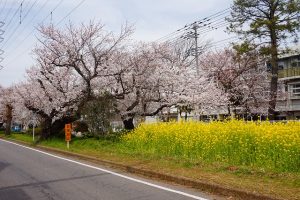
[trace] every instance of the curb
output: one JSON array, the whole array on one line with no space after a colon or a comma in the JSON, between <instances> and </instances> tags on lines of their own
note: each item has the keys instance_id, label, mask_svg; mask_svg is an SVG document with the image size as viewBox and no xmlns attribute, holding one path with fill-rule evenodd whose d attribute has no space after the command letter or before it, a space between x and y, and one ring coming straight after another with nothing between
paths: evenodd
<instances>
[{"instance_id":1,"label":"curb","mask_svg":"<svg viewBox=\"0 0 300 200\"><path fill-rule=\"evenodd\" d=\"M12 139L8 139L0 136L1 139L18 143L23 145L32 147L41 150L46 150L46 151L60 154L68 156L73 158L77 158L97 164L99 164L121 170L127 172L136 174L141 175L145 177L152 178L169 182L198 189L202 191L211 193L215 195L219 195L235 199L252 200L283 200L281 199L275 198L267 196L257 194L235 189L223 187L219 185L215 184L207 183L203 181L197 181L190 179L181 177L177 177L170 175L143 169L121 164L93 157L71 152L61 150L49 147L38 145L34 145L30 143Z\"/></svg>"}]
</instances>

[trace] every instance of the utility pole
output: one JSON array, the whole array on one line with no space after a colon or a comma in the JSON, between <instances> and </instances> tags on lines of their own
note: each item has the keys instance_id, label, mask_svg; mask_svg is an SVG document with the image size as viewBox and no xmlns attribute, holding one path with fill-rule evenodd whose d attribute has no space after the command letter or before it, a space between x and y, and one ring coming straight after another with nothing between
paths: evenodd
<instances>
[{"instance_id":1,"label":"utility pole","mask_svg":"<svg viewBox=\"0 0 300 200\"><path fill-rule=\"evenodd\" d=\"M198 45L198 35L197 30L200 26L196 23L195 22L192 28L194 31L195 47L195 52L196 68L197 73L198 77L200 75L199 68L199 60L198 56L199 58Z\"/></svg>"},{"instance_id":2,"label":"utility pole","mask_svg":"<svg viewBox=\"0 0 300 200\"><path fill-rule=\"evenodd\" d=\"M180 38L187 39L194 39L195 44L194 48L190 48L188 51L188 55L191 55L195 57L195 63L196 71L198 76L200 75L199 64L199 50L198 41L199 35L198 30L201 26L196 22L195 21L192 25L191 23L191 28L192 30L188 32Z\"/></svg>"},{"instance_id":3,"label":"utility pole","mask_svg":"<svg viewBox=\"0 0 300 200\"><path fill-rule=\"evenodd\" d=\"M191 30L181 37L181 38L186 39L194 39L194 48L190 48L188 51L188 55L191 55L195 57L195 62L196 72L198 77L200 76L199 55L202 49L204 48L200 48L198 45L198 40L199 36L198 29L202 27L206 26L209 24L204 24L204 21L200 22L195 22L191 24L189 29ZM200 119L199 109L199 105L195 105L195 117L197 114L198 113ZM202 24L202 26L201 26L198 24ZM193 98L194 100L194 97Z\"/></svg>"}]
</instances>

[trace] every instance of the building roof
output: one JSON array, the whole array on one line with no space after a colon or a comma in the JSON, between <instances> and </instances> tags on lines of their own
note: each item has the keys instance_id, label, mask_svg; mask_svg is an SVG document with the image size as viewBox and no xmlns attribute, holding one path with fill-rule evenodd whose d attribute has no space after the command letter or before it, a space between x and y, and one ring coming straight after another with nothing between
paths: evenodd
<instances>
[{"instance_id":1,"label":"building roof","mask_svg":"<svg viewBox=\"0 0 300 200\"><path fill-rule=\"evenodd\" d=\"M282 51L282 52L283 53L278 56L280 60L281 59L287 58L300 55L300 45L297 45L293 47L289 47L289 48Z\"/></svg>"}]
</instances>

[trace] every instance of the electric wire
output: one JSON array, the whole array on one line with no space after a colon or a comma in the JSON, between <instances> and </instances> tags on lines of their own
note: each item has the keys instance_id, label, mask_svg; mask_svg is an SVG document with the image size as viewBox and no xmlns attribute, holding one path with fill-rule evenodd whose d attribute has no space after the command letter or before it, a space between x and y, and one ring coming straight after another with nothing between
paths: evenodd
<instances>
[{"instance_id":1,"label":"electric wire","mask_svg":"<svg viewBox=\"0 0 300 200\"><path fill-rule=\"evenodd\" d=\"M35 30L36 32L36 29L32 29L32 31L28 33L24 39L19 43L18 44L18 45L15 49L14 47L14 51L20 47L34 32ZM17 58L27 52L31 47L30 47L26 49L19 54L15 57L9 61L7 65L11 63ZM51 13L55 11L62 3L65 0L60 0L56 5L51 11ZM42 23L51 15L49 14L43 18L41 22ZM47 1L46 1L43 6L45 6ZM37 16L36 14L35 16Z\"/></svg>"},{"instance_id":2,"label":"electric wire","mask_svg":"<svg viewBox=\"0 0 300 200\"><path fill-rule=\"evenodd\" d=\"M203 18L202 19L189 24L187 24L183 27L175 31L160 38L154 41L155 42L159 42L169 40L167 39L174 37L172 36L176 35L181 32L188 30L193 25L196 23L201 23L201 22L203 23L209 21L210 21L210 20L223 15L229 12L230 12L230 8L227 8L223 10L211 15L207 17Z\"/></svg>"},{"instance_id":3,"label":"electric wire","mask_svg":"<svg viewBox=\"0 0 300 200\"><path fill-rule=\"evenodd\" d=\"M9 36L5 41L1 47L3 49L4 47L10 40L21 26L20 25L22 24L18 24L12 32L12 33L9 34ZM35 4L36 4L38 0L35 0L34 2L27 11L23 17L22 20L25 20L27 17L29 13L33 8Z\"/></svg>"},{"instance_id":4,"label":"electric wire","mask_svg":"<svg viewBox=\"0 0 300 200\"><path fill-rule=\"evenodd\" d=\"M5 0L4 3L3 7L0 9L0 12L1 14L4 13L4 12L6 8L7 0ZM1 3L2 5L2 0Z\"/></svg>"},{"instance_id":5,"label":"electric wire","mask_svg":"<svg viewBox=\"0 0 300 200\"><path fill-rule=\"evenodd\" d=\"M32 17L26 24L25 26L24 24L24 28L20 31L19 32L19 33L16 39L17 39L24 34L21 34L26 30L26 26L27 28L35 18L41 13L44 8L49 2L50 1L46 0L42 6L40 8L39 6L38 12L34 15ZM16 44L18 45L14 47L16 48L13 48L13 52L14 51L24 43L28 38L28 37L32 35L32 34L35 30L33 28L33 31L29 32L21 41ZM11 52L7 53L8 54Z\"/></svg>"},{"instance_id":6,"label":"electric wire","mask_svg":"<svg viewBox=\"0 0 300 200\"><path fill-rule=\"evenodd\" d=\"M5 18L3 18L3 21L6 21L7 18L10 13L10 12L12 8L11 6L10 8L6 13ZM0 11L4 13L5 9L6 11L7 0L5 0L5 2L2 10ZM13 4L17 1L15 0Z\"/></svg>"},{"instance_id":7,"label":"electric wire","mask_svg":"<svg viewBox=\"0 0 300 200\"><path fill-rule=\"evenodd\" d=\"M55 25L57 26L59 25L68 17L76 10L87 0L83 0L75 7L64 17Z\"/></svg>"},{"instance_id":8,"label":"electric wire","mask_svg":"<svg viewBox=\"0 0 300 200\"><path fill-rule=\"evenodd\" d=\"M57 23L56 25L59 25L61 23L68 17L83 4L86 0L83 0L78 3L80 4L78 4ZM26 49L19 54L15 57L9 61L8 60L7 65L11 64L14 60L28 51L31 47L30 47ZM51 13L53 13L64 0L61 0L53 10L43 19L41 23L43 23L50 15L51 17ZM28 34L28 37L36 30L34 28L31 33L30 31L30 34ZM22 41L25 41L27 38L26 38ZM18 48L20 45L17 47Z\"/></svg>"},{"instance_id":9,"label":"electric wire","mask_svg":"<svg viewBox=\"0 0 300 200\"><path fill-rule=\"evenodd\" d=\"M19 6L26 0L21 0L23 1L19 4L17 5L19 5L18 8L14 13L9 22L10 23L6 23L5 25L5 28L9 27L11 23L18 13L21 7Z\"/></svg>"}]
</instances>

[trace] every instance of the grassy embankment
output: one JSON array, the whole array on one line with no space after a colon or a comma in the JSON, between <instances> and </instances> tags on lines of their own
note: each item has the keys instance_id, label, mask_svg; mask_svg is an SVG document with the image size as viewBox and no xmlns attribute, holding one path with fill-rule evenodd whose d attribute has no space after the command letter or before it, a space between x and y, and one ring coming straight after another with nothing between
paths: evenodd
<instances>
[{"instance_id":1,"label":"grassy embankment","mask_svg":"<svg viewBox=\"0 0 300 200\"><path fill-rule=\"evenodd\" d=\"M284 199L300 199L300 122L282 123L276 123L272 124L267 122L259 123L246 123L239 121L203 123L198 122L178 123L164 123L145 125L141 125L134 131L118 138L114 137L100 138L74 138L71 143L70 151L120 163L131 165L160 172L196 180L203 180L213 184L218 184L223 186L271 196ZM54 138L43 142L40 145L66 150L64 139ZM10 138L24 141L31 142L32 138L30 136L21 134L13 134Z\"/></svg>"}]
</instances>

